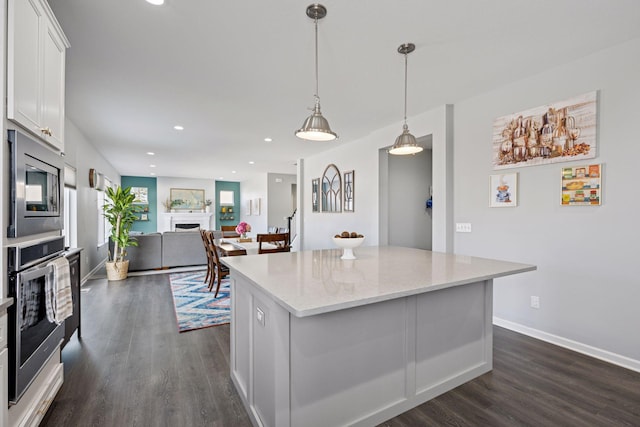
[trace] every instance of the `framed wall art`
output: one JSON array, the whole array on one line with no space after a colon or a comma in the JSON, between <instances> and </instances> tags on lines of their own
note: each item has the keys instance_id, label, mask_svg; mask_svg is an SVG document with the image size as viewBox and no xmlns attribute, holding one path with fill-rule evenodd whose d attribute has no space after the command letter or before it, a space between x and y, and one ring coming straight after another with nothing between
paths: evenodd
<instances>
[{"instance_id":1,"label":"framed wall art","mask_svg":"<svg viewBox=\"0 0 640 427\"><path fill-rule=\"evenodd\" d=\"M517 206L517 199L518 195L517 190L517 185L518 173L510 173L508 174L498 174L490 176L490 207L513 207Z\"/></svg>"},{"instance_id":2,"label":"framed wall art","mask_svg":"<svg viewBox=\"0 0 640 427\"><path fill-rule=\"evenodd\" d=\"M171 209L182 209L186 210L197 209L204 209L205 195L205 189L187 189L171 188L170 191Z\"/></svg>"},{"instance_id":3,"label":"framed wall art","mask_svg":"<svg viewBox=\"0 0 640 427\"><path fill-rule=\"evenodd\" d=\"M148 188L146 187L131 187L131 193L135 195L134 204L148 204Z\"/></svg>"},{"instance_id":4,"label":"framed wall art","mask_svg":"<svg viewBox=\"0 0 640 427\"><path fill-rule=\"evenodd\" d=\"M312 212L319 212L319 195L320 179L318 178L314 178L316 179L312 179L312 188L311 192L312 204Z\"/></svg>"},{"instance_id":5,"label":"framed wall art","mask_svg":"<svg viewBox=\"0 0 640 427\"><path fill-rule=\"evenodd\" d=\"M595 91L566 100L501 117L494 120L492 136L493 166L494 170L580 160L596 157L597 115L597 92Z\"/></svg>"},{"instance_id":6,"label":"framed wall art","mask_svg":"<svg viewBox=\"0 0 640 427\"><path fill-rule=\"evenodd\" d=\"M354 171L349 171L344 172L343 176L344 184L343 182L344 190L343 188L344 200L344 212L354 212Z\"/></svg>"},{"instance_id":7,"label":"framed wall art","mask_svg":"<svg viewBox=\"0 0 640 427\"><path fill-rule=\"evenodd\" d=\"M337 213L342 212L342 178L340 172L335 164L331 164L326 167L321 180L321 212L330 212Z\"/></svg>"},{"instance_id":8,"label":"framed wall art","mask_svg":"<svg viewBox=\"0 0 640 427\"><path fill-rule=\"evenodd\" d=\"M601 205L602 193L601 178L602 164L590 164L588 165L578 166L562 168L561 188L562 198L561 205L566 206Z\"/></svg>"},{"instance_id":9,"label":"framed wall art","mask_svg":"<svg viewBox=\"0 0 640 427\"><path fill-rule=\"evenodd\" d=\"M252 215L257 216L261 215L261 200L260 198L256 198L251 201L251 209Z\"/></svg>"}]
</instances>

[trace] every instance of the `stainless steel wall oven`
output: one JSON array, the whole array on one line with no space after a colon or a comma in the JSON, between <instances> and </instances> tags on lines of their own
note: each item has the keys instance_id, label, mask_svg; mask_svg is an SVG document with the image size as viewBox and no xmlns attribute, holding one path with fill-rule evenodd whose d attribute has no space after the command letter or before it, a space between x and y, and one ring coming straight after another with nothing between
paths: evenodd
<instances>
[{"instance_id":1,"label":"stainless steel wall oven","mask_svg":"<svg viewBox=\"0 0 640 427\"><path fill-rule=\"evenodd\" d=\"M46 362L64 338L64 322L59 325L48 320L46 313L45 288L54 278L52 266L48 265L51 260L64 254L64 237L56 237L45 241L8 247L8 296L14 297L14 304L8 309L9 387L9 404L15 404L38 374Z\"/></svg>"},{"instance_id":2,"label":"stainless steel wall oven","mask_svg":"<svg viewBox=\"0 0 640 427\"><path fill-rule=\"evenodd\" d=\"M64 162L61 155L43 146L25 134L16 130L8 130L8 139L10 155L10 215L7 237L19 237L63 229L63 220L62 209Z\"/></svg>"}]
</instances>

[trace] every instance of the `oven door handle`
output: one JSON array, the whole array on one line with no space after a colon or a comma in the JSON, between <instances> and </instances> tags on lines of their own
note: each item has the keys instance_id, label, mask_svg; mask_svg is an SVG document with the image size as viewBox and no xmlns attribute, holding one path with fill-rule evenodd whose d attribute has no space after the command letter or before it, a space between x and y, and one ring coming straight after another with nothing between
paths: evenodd
<instances>
[{"instance_id":1,"label":"oven door handle","mask_svg":"<svg viewBox=\"0 0 640 427\"><path fill-rule=\"evenodd\" d=\"M39 265L26 270L17 274L18 283L23 283L37 278L43 276L48 276L53 274L53 266L45 264L46 265Z\"/></svg>"}]
</instances>

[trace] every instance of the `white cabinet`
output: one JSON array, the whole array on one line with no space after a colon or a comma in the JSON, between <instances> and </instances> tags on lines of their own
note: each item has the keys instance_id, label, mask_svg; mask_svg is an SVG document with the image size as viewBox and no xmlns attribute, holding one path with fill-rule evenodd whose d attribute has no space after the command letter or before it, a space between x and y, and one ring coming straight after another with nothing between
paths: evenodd
<instances>
[{"instance_id":1,"label":"white cabinet","mask_svg":"<svg viewBox=\"0 0 640 427\"><path fill-rule=\"evenodd\" d=\"M0 405L0 426L8 426L8 409L6 403L8 400L8 375L7 371L8 367L8 350L9 349L5 348L0 351L0 402L5 402Z\"/></svg>"},{"instance_id":2,"label":"white cabinet","mask_svg":"<svg viewBox=\"0 0 640 427\"><path fill-rule=\"evenodd\" d=\"M8 410L7 406L8 398L8 349L6 348L7 344L7 316L6 311L2 310L0 313L0 426L8 426Z\"/></svg>"},{"instance_id":3,"label":"white cabinet","mask_svg":"<svg viewBox=\"0 0 640 427\"><path fill-rule=\"evenodd\" d=\"M7 113L9 119L21 125L60 151L64 151L65 89L65 52L69 44L46 0L9 0L8 6Z\"/></svg>"}]
</instances>

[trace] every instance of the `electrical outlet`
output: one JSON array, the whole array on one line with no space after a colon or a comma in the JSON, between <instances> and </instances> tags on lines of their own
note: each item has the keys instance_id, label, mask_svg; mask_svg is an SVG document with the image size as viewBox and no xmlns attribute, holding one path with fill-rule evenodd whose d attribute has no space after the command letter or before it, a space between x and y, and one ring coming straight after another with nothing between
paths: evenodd
<instances>
[{"instance_id":1,"label":"electrical outlet","mask_svg":"<svg viewBox=\"0 0 640 427\"><path fill-rule=\"evenodd\" d=\"M530 299L530 305L532 308L539 309L540 307L540 300L538 296L531 296Z\"/></svg>"},{"instance_id":2,"label":"electrical outlet","mask_svg":"<svg viewBox=\"0 0 640 427\"><path fill-rule=\"evenodd\" d=\"M463 233L470 233L471 231L471 223L456 223L456 232Z\"/></svg>"}]
</instances>

